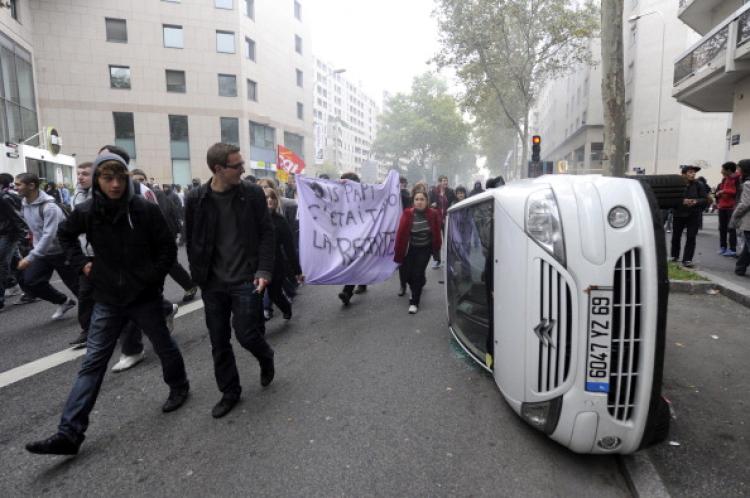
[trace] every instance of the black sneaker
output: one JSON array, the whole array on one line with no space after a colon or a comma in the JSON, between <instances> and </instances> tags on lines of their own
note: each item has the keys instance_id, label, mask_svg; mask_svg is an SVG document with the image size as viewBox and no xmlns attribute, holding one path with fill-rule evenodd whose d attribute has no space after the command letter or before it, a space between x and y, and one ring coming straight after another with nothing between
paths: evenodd
<instances>
[{"instance_id":1,"label":"black sneaker","mask_svg":"<svg viewBox=\"0 0 750 498\"><path fill-rule=\"evenodd\" d=\"M14 303L16 305L21 305L30 304L35 302L39 300L38 299L25 293L23 293L19 299L19 300Z\"/></svg>"},{"instance_id":2,"label":"black sneaker","mask_svg":"<svg viewBox=\"0 0 750 498\"><path fill-rule=\"evenodd\" d=\"M345 306L349 306L352 295L348 293L344 292L340 292L338 295L339 298Z\"/></svg>"},{"instance_id":3,"label":"black sneaker","mask_svg":"<svg viewBox=\"0 0 750 498\"><path fill-rule=\"evenodd\" d=\"M171 389L168 398L161 409L165 413L171 412L176 410L184 404L188 397L189 389L189 385L184 387L175 389Z\"/></svg>"},{"instance_id":4,"label":"black sneaker","mask_svg":"<svg viewBox=\"0 0 750 498\"><path fill-rule=\"evenodd\" d=\"M404 296L406 292L406 285L402 285L398 294L399 297Z\"/></svg>"},{"instance_id":5,"label":"black sneaker","mask_svg":"<svg viewBox=\"0 0 750 498\"><path fill-rule=\"evenodd\" d=\"M365 285L358 285L354 291L354 294L362 294L366 292L367 292L367 286Z\"/></svg>"},{"instance_id":6,"label":"black sneaker","mask_svg":"<svg viewBox=\"0 0 750 498\"><path fill-rule=\"evenodd\" d=\"M272 359L269 364L265 366L266 367L261 366L260 378L262 387L267 387L274 380L275 373L274 363Z\"/></svg>"},{"instance_id":7,"label":"black sneaker","mask_svg":"<svg viewBox=\"0 0 750 498\"><path fill-rule=\"evenodd\" d=\"M86 331L81 331L78 336L77 338L70 342L69 341L69 345L71 345L73 349L80 349L86 347L87 339L87 335Z\"/></svg>"},{"instance_id":8,"label":"black sneaker","mask_svg":"<svg viewBox=\"0 0 750 498\"><path fill-rule=\"evenodd\" d=\"M284 320L290 320L292 317L292 313L291 311L288 313L283 313L283 315L282 315Z\"/></svg>"},{"instance_id":9,"label":"black sneaker","mask_svg":"<svg viewBox=\"0 0 750 498\"><path fill-rule=\"evenodd\" d=\"M76 455L83 439L82 437L77 443L61 433L58 433L44 440L34 442L26 444L26 450L35 454L60 455Z\"/></svg>"},{"instance_id":10,"label":"black sneaker","mask_svg":"<svg viewBox=\"0 0 750 498\"><path fill-rule=\"evenodd\" d=\"M224 395L221 399L213 408L211 413L213 418L220 418L224 416L230 412L239 401L239 396L232 396Z\"/></svg>"},{"instance_id":11,"label":"black sneaker","mask_svg":"<svg viewBox=\"0 0 750 498\"><path fill-rule=\"evenodd\" d=\"M187 302L192 301L195 297L198 291L198 286L195 286L187 291L186 290L182 299L182 302Z\"/></svg>"}]
</instances>

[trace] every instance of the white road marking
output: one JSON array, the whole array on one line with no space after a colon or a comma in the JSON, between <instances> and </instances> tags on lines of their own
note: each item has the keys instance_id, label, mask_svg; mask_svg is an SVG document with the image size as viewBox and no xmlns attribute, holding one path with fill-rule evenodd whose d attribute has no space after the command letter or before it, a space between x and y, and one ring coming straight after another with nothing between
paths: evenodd
<instances>
[{"instance_id":1,"label":"white road marking","mask_svg":"<svg viewBox=\"0 0 750 498\"><path fill-rule=\"evenodd\" d=\"M85 355L86 349L84 348L75 350L70 348L64 350L0 373L0 389L58 366L77 359ZM204 307L202 299L179 307L175 319L199 310Z\"/></svg>"}]
</instances>

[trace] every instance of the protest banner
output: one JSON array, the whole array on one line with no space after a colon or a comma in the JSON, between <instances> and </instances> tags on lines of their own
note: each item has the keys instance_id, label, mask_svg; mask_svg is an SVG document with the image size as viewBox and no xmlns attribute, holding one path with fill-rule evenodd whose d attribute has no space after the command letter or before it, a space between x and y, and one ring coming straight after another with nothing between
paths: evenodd
<instances>
[{"instance_id":1,"label":"protest banner","mask_svg":"<svg viewBox=\"0 0 750 498\"><path fill-rule=\"evenodd\" d=\"M386 281L397 268L397 264L393 261L396 231L402 210L400 201L399 178L397 171L391 171L383 184L363 184L347 180L326 180L302 177L297 178L300 230L299 248L301 264L308 283L325 285L334 284L356 284L365 285Z\"/></svg>"}]
</instances>

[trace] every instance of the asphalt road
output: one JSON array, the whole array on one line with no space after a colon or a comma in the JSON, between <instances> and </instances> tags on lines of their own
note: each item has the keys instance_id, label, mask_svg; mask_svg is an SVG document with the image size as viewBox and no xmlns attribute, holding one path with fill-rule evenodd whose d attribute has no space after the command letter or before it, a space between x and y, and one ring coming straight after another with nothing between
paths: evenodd
<instances>
[{"instance_id":1,"label":"asphalt road","mask_svg":"<svg viewBox=\"0 0 750 498\"><path fill-rule=\"evenodd\" d=\"M407 315L407 299L396 297L397 281L374 286L344 309L336 297L338 288L305 286L295 302L295 316L288 324L275 317L268 325L268 338L277 355L276 378L270 388L260 388L257 361L235 346L244 389L242 402L225 418L214 421L209 412L218 399L202 309L177 319L175 335L185 357L192 388L187 404L173 414L161 414L160 407L167 394L155 356L147 345L147 361L130 371L106 376L85 442L76 458L33 456L22 449L26 442L53 434L79 362L74 360L0 389L0 496L177 496L344 496L628 496L628 491L614 458L575 455L524 424L505 403L489 376L468 361L449 335L437 272L430 271L419 315ZM0 316L0 372L60 350L77 331L74 316L53 325L47 320L54 307L44 303L12 307ZM173 299L182 295L171 283L166 293Z\"/></svg>"},{"instance_id":2,"label":"asphalt road","mask_svg":"<svg viewBox=\"0 0 750 498\"><path fill-rule=\"evenodd\" d=\"M750 372L747 356L750 346L748 327L750 320L750 310L721 295L705 295L671 294L669 311L663 394L671 401L676 417L671 424L669 441L647 451L671 495L677 497L721 497L750 495L750 479L747 468L750 457L750 424L747 420L747 413L750 406L750 388L747 383Z\"/></svg>"}]
</instances>

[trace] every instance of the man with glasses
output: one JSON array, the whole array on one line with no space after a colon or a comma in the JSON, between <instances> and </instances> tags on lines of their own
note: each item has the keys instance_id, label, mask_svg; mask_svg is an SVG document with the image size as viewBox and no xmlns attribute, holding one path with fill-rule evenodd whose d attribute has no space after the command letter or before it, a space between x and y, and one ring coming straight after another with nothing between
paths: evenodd
<instances>
[{"instance_id":1,"label":"man with glasses","mask_svg":"<svg viewBox=\"0 0 750 498\"><path fill-rule=\"evenodd\" d=\"M271 279L274 266L275 239L273 225L268 211L264 192L259 186L243 181L244 165L239 148L231 144L217 143L210 147L207 153L207 164L213 175L207 183L191 190L187 198L185 231L188 257L193 278L200 286L205 307L205 316L211 342L216 381L223 396L212 410L212 417L219 418L229 413L239 400L241 392L240 380L230 339L233 326L238 343L255 356L260 365L260 384L265 387L274 379L274 353L264 338L264 321L262 313L262 296Z\"/></svg>"},{"instance_id":2,"label":"man with glasses","mask_svg":"<svg viewBox=\"0 0 750 498\"><path fill-rule=\"evenodd\" d=\"M116 154L106 153L97 157L93 166L93 193L91 199L79 205L59 228L58 237L71 266L90 278L95 303L90 322L86 354L63 411L57 433L50 438L28 444L26 448L29 452L40 454L75 455L82 442L110 359L115 349L118 337L125 323L131 319L146 333L161 361L163 378L170 389L168 398L162 407L163 412L173 412L187 400L189 389L183 358L177 345L170 335L162 309L162 289L165 276L176 258L176 244L166 228L166 223L158 207L134 195L125 160ZM92 261L82 253L79 237L85 233L95 255Z\"/></svg>"}]
</instances>

